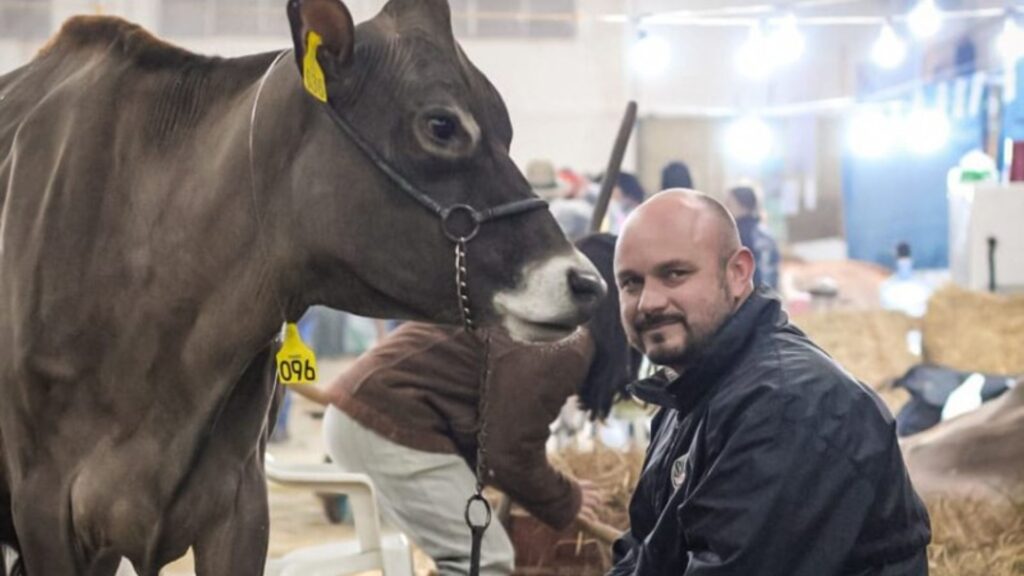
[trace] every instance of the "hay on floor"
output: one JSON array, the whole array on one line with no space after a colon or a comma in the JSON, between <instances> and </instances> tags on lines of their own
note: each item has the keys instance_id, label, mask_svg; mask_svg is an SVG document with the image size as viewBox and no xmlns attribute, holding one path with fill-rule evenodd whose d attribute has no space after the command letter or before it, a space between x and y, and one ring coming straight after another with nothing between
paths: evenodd
<instances>
[{"instance_id":1,"label":"hay on floor","mask_svg":"<svg viewBox=\"0 0 1024 576\"><path fill-rule=\"evenodd\" d=\"M1024 576L1024 485L1019 491L998 501L957 498L932 499L926 502L932 523L932 542L927 551L931 576ZM563 450L556 458L557 464L578 477L592 480L605 489L609 497L599 515L603 521L622 529L628 528L628 503L642 466L643 454L638 449L625 455L600 446L593 451ZM553 574L542 570L536 574Z\"/></svg>"},{"instance_id":2,"label":"hay on floor","mask_svg":"<svg viewBox=\"0 0 1024 576\"><path fill-rule=\"evenodd\" d=\"M584 450L574 447L568 447L551 456L551 461L556 467L577 478L591 481L598 487L604 499L603 505L596 511L599 519L606 524L622 530L628 529L628 504L638 480L644 457L644 451L637 446L625 452L611 449L598 442L593 449Z\"/></svg>"},{"instance_id":3,"label":"hay on floor","mask_svg":"<svg viewBox=\"0 0 1024 576\"><path fill-rule=\"evenodd\" d=\"M932 576L1013 576L1024 575L1024 500L1009 498L1004 502L998 503L976 500L941 500L929 502L929 511L932 523L932 542L928 551L930 572Z\"/></svg>"}]
</instances>

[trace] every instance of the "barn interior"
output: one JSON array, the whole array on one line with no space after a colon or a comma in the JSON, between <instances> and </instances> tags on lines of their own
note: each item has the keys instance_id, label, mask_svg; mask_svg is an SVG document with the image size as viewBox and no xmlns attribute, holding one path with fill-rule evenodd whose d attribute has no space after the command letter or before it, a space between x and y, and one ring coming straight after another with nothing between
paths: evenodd
<instances>
[{"instance_id":1,"label":"barn interior","mask_svg":"<svg viewBox=\"0 0 1024 576\"><path fill-rule=\"evenodd\" d=\"M1024 575L1024 387L1016 385L1024 379L1024 3L1011 0L449 0L453 31L464 52L502 94L515 131L510 154L539 197L584 208L583 224L561 221L568 235L584 233L607 173L616 173L608 213L593 226L615 234L628 211L663 188L684 185L726 201L738 186L753 192L760 229L777 243L778 262L766 264L790 319L855 377L878 393L897 421L904 458L932 517L929 569L936 576ZM323 407L295 393L288 393L267 445L271 515L268 573L309 575L318 560L333 567L317 574L404 574L401 557L409 554L416 575L437 573L430 558L387 525L367 536L356 525L378 523L373 491L361 496L359 482L330 477L321 434ZM604 574L610 567L613 534L628 528L627 504L641 467L655 408L626 397L604 421L591 422L568 406L553 427L547 455L562 470L598 484L604 497L599 515L604 531L578 525L556 532L490 491L517 550L517 575ZM0 0L0 76L28 62L69 17L80 14L116 15L138 23L162 39L199 53L230 57L291 47L284 0ZM319 362L319 382L331 382L394 327L390 319L372 319L317 305L298 324ZM379 12L383 0L344 0L357 23ZM165 576L193 575L190 553L162 570ZM629 138L618 169L608 161L623 125ZM665 178L682 163L690 184ZM635 123L623 121L629 102L636 102ZM382 567L388 554L398 554L398 566Z\"/></svg>"}]
</instances>

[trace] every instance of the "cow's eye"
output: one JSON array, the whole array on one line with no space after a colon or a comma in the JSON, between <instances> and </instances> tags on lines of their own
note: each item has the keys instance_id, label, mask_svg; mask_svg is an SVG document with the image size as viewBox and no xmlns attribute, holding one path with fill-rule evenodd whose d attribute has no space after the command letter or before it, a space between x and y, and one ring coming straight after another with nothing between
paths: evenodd
<instances>
[{"instance_id":1,"label":"cow's eye","mask_svg":"<svg viewBox=\"0 0 1024 576\"><path fill-rule=\"evenodd\" d=\"M427 121L431 136L440 142L448 142L455 136L458 128L458 122L456 118L448 115L436 115L428 118Z\"/></svg>"}]
</instances>

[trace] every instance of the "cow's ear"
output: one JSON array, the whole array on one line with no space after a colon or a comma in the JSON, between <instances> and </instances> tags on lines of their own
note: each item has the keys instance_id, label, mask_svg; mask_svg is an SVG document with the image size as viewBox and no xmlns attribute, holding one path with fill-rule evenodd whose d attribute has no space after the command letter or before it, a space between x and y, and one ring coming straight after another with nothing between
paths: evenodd
<instances>
[{"instance_id":1,"label":"cow's ear","mask_svg":"<svg viewBox=\"0 0 1024 576\"><path fill-rule=\"evenodd\" d=\"M344 67L351 61L354 45L354 25L352 17L346 6L338 0L288 0L287 11L294 45L296 60L301 73L305 76L304 63L308 52L315 51L309 56L325 64L328 57L333 61L328 67L332 69L339 65Z\"/></svg>"}]
</instances>

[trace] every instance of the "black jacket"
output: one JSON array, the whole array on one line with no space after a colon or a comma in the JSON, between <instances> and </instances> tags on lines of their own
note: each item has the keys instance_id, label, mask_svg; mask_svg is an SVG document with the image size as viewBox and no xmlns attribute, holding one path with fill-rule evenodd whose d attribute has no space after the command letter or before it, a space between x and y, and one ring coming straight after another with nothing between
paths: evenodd
<instances>
[{"instance_id":1,"label":"black jacket","mask_svg":"<svg viewBox=\"0 0 1024 576\"><path fill-rule=\"evenodd\" d=\"M663 406L653 421L653 437L629 511L631 528L614 546L616 564L610 575L857 576L914 576L927 574L926 546L931 537L927 511L911 486L896 438L893 418L876 395L849 375L789 322L778 301L763 289L750 297L716 334L708 356L682 376L671 380L662 375L635 383L633 391L637 398Z\"/></svg>"}]
</instances>

